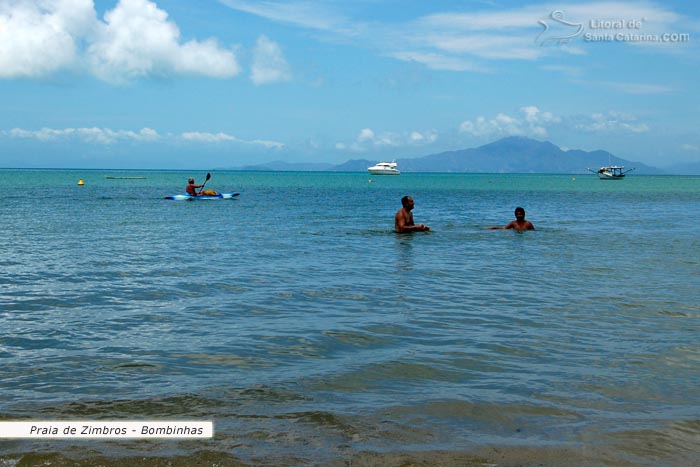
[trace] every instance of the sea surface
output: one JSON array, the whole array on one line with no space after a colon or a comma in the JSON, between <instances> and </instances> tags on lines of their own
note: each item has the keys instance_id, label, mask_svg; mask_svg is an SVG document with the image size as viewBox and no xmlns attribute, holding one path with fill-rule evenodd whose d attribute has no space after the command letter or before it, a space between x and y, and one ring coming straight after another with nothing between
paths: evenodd
<instances>
[{"instance_id":1,"label":"sea surface","mask_svg":"<svg viewBox=\"0 0 700 467\"><path fill-rule=\"evenodd\" d=\"M194 420L214 422L213 439L182 440L0 440L0 465L134 465L134 460L163 465L414 465L700 466L700 177L630 175L623 181L601 181L594 175L429 174L408 172L396 177L351 173L213 171L206 188L241 193L237 200L169 201L163 196L182 193L190 175L203 182L206 171L0 170L0 184L6 187L0 207L0 420ZM432 227L428 233L395 234L392 221L403 194L415 198L414 220ZM486 229L511 221L515 206L522 206L538 230L525 232Z\"/></svg>"}]
</instances>

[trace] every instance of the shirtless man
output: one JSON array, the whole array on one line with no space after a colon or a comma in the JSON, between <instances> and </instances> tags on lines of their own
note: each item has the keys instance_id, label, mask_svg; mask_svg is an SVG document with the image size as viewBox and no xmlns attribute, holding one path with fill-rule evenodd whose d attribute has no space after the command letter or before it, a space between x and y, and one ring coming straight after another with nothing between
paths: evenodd
<instances>
[{"instance_id":1,"label":"shirtless man","mask_svg":"<svg viewBox=\"0 0 700 467\"><path fill-rule=\"evenodd\" d=\"M514 212L516 220L510 222L506 225L502 227L498 226L494 226L488 227L491 229L514 229L518 231L529 230L535 230L534 225L529 221L525 220L525 210L521 207L517 207Z\"/></svg>"},{"instance_id":2,"label":"shirtless man","mask_svg":"<svg viewBox=\"0 0 700 467\"><path fill-rule=\"evenodd\" d=\"M188 184L186 188L186 192L191 196L198 196L202 193L197 192L196 190L197 188L201 188L205 185L204 184L198 185L195 184L195 180L193 178L189 178L188 180Z\"/></svg>"},{"instance_id":3,"label":"shirtless man","mask_svg":"<svg viewBox=\"0 0 700 467\"><path fill-rule=\"evenodd\" d=\"M429 227L423 224L415 225L414 223L412 211L415 204L411 196L404 196L401 200L403 207L396 212L395 219L395 230L397 233L417 231L430 231Z\"/></svg>"}]
</instances>

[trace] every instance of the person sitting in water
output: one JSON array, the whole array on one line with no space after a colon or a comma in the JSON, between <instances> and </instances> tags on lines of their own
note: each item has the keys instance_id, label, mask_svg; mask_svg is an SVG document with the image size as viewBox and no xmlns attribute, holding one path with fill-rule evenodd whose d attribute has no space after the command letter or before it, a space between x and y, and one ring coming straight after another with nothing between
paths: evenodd
<instances>
[{"instance_id":1,"label":"person sitting in water","mask_svg":"<svg viewBox=\"0 0 700 467\"><path fill-rule=\"evenodd\" d=\"M520 207L516 207L514 212L516 219L510 222L506 225L502 227L498 226L490 226L489 229L514 229L519 231L528 230L536 230L533 224L525 219L525 212L524 208Z\"/></svg>"},{"instance_id":2,"label":"person sitting in water","mask_svg":"<svg viewBox=\"0 0 700 467\"><path fill-rule=\"evenodd\" d=\"M195 190L198 188L203 188L204 184L200 185L196 185L194 180L193 178L189 178L187 188L186 186L186 191L189 195L193 196L197 196L201 194Z\"/></svg>"},{"instance_id":3,"label":"person sitting in water","mask_svg":"<svg viewBox=\"0 0 700 467\"><path fill-rule=\"evenodd\" d=\"M403 207L396 212L395 219L395 230L397 233L417 231L430 231L429 227L423 224L415 225L412 212L415 204L411 196L404 196L401 201Z\"/></svg>"}]
</instances>

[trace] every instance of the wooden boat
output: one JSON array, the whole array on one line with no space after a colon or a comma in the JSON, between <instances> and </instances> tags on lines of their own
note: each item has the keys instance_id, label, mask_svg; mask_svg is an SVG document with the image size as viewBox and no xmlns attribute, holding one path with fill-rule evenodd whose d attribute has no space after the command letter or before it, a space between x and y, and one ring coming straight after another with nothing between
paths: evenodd
<instances>
[{"instance_id":1,"label":"wooden boat","mask_svg":"<svg viewBox=\"0 0 700 467\"><path fill-rule=\"evenodd\" d=\"M601 180L619 180L624 178L628 172L634 170L634 168L626 170L625 171L623 166L618 166L610 165L601 167L597 170L587 169L592 172L597 174Z\"/></svg>"}]
</instances>

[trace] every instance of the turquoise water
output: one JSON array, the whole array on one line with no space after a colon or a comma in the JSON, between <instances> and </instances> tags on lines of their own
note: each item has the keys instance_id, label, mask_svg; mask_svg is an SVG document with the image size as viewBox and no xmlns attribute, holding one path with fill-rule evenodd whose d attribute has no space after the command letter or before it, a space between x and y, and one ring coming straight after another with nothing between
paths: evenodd
<instances>
[{"instance_id":1,"label":"turquoise water","mask_svg":"<svg viewBox=\"0 0 700 467\"><path fill-rule=\"evenodd\" d=\"M213 172L207 188L242 193L236 200L175 202L162 197L182 192L189 175L202 182L205 175L173 171L0 170L0 183L10 188L0 205L2 222L0 242L0 419L72 420L197 419L215 421L213 440L108 442L82 441L0 441L0 460L7 461L36 453L78 458L100 455L119 465L129 456L191 456L206 450L219 464L230 455L245 462L302 465L360 461L367 453L418 453L427 451L483 453L493 447L527 457L536 465L558 448L555 465L689 465L700 452L700 347L700 293L697 276L700 259L700 177L631 176L621 181L600 181L594 175L414 174L386 177L355 173ZM405 193L414 196L416 222L431 225L431 233L393 234L393 216ZM507 223L520 204L538 230L522 233L484 228ZM109 179L105 176L142 176L146 179Z\"/></svg>"}]
</instances>

